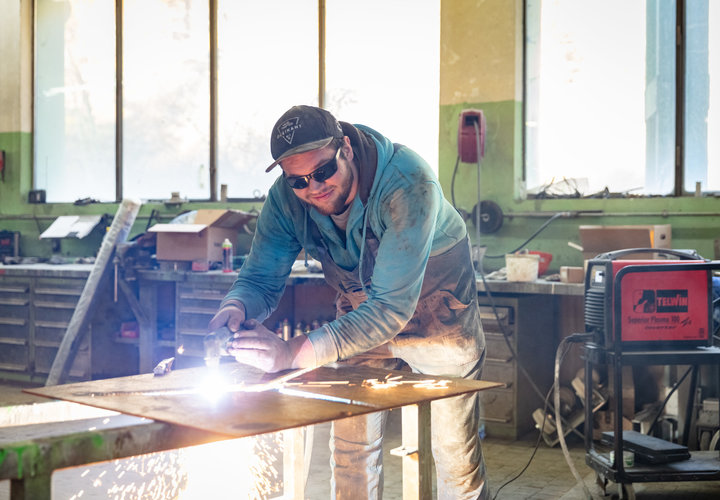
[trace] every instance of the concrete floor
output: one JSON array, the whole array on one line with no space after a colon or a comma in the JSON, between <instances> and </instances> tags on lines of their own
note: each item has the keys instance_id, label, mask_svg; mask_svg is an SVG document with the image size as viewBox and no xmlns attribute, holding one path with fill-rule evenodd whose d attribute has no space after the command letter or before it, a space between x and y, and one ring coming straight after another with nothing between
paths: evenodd
<instances>
[{"instance_id":1,"label":"concrete floor","mask_svg":"<svg viewBox=\"0 0 720 500\"><path fill-rule=\"evenodd\" d=\"M53 478L53 499L60 500L118 498L195 498L232 499L239 498L233 484L238 484L238 479L233 477L233 465L229 464L229 472L223 471L219 460L215 461L212 471L227 479L229 484L218 488L224 493L198 496L179 492L178 485L158 487L157 477L177 468L180 461L178 452L168 452L145 458L140 466L137 458L111 462L57 472ZM520 472L531 456L536 437L529 435L527 439L511 442L489 438L483 443L491 494L499 499L571 500L585 498L582 487L577 485L559 447L549 448L542 441L528 469L518 478L498 490L501 486ZM689 482L685 483L636 483L633 487L637 499L684 499L706 500L720 498L720 482ZM314 428L314 446L305 498L312 500L330 498L329 452L327 447L330 424L321 424ZM390 413L388 432L385 445L385 500L398 500L402 499L401 478L401 458L389 455L389 450L400 445L400 411ZM610 485L606 496L595 483L595 474L585 463L584 447L579 438L570 435L568 443L572 460L594 499L618 498L615 485ZM0 406L27 404L47 400L22 393L18 385L0 385ZM9 499L9 481L0 481L0 500ZM150 495L152 487L156 492Z\"/></svg>"}]
</instances>

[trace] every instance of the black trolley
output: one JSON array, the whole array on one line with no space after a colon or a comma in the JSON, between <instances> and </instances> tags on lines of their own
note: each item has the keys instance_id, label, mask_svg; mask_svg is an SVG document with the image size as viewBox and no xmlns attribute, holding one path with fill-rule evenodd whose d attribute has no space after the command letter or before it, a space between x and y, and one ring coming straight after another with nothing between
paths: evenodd
<instances>
[{"instance_id":1,"label":"black trolley","mask_svg":"<svg viewBox=\"0 0 720 500\"><path fill-rule=\"evenodd\" d=\"M588 262L585 286L585 314L586 332L593 333L593 341L584 343L583 355L585 366L585 438L586 462L596 473L599 485L604 489L610 480L618 485L621 498L635 498L632 483L720 480L720 450L687 452L687 445L699 365L720 365L720 348L712 346L713 331L712 312L712 271L720 269L720 262L703 260L693 253L663 250L679 260L667 261L616 261L627 254L657 253L657 249L630 249L601 255ZM623 401L622 394L622 367L640 365L688 365L692 367L691 387L687 404L687 416L681 445L622 430ZM610 435L612 452L599 451L593 444L592 408L593 388L592 372L595 366L605 366L614 377L609 392L614 418L613 431ZM633 467L626 467L623 461L623 450L638 450ZM642 317L642 310L654 308L648 299L654 290L657 295L654 316ZM672 324L686 325L695 323L694 330L680 329L673 331ZM628 326L636 324L654 327L644 330ZM635 313L628 313L628 307L634 307L638 314L635 322ZM720 391L720 368L718 370L717 391Z\"/></svg>"}]
</instances>

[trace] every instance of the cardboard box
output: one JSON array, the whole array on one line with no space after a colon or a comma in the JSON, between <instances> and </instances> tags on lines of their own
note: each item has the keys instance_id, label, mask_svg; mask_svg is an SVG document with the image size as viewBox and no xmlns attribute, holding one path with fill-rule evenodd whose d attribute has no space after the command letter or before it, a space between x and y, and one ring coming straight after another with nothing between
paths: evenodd
<instances>
[{"instance_id":1,"label":"cardboard box","mask_svg":"<svg viewBox=\"0 0 720 500\"><path fill-rule=\"evenodd\" d=\"M158 260L216 262L222 262L222 243L226 237L235 245L239 231L251 220L257 215L235 210L215 209L202 209L197 211L192 223L164 224L156 224L147 230L151 233L156 233L156 256Z\"/></svg>"},{"instance_id":2,"label":"cardboard box","mask_svg":"<svg viewBox=\"0 0 720 500\"><path fill-rule=\"evenodd\" d=\"M585 275L585 271L583 267L561 266L560 269L560 281L564 283L584 283Z\"/></svg>"},{"instance_id":3,"label":"cardboard box","mask_svg":"<svg viewBox=\"0 0 720 500\"><path fill-rule=\"evenodd\" d=\"M671 225L630 225L608 226L579 226L580 241L583 248L583 256L584 260L592 259L599 254L616 250L635 248L653 248L672 249ZM629 254L622 259L656 259L661 258L656 254Z\"/></svg>"}]
</instances>

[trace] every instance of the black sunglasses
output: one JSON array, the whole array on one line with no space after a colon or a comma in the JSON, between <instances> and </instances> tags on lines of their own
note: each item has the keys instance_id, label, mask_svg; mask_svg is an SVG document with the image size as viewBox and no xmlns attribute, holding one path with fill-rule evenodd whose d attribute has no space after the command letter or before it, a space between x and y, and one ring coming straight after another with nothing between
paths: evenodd
<instances>
[{"instance_id":1,"label":"black sunglasses","mask_svg":"<svg viewBox=\"0 0 720 500\"><path fill-rule=\"evenodd\" d=\"M340 151L339 147L335 155L331 160L317 168L309 174L302 176L284 176L285 180L291 188L298 190L307 188L311 179L321 183L333 176L336 172L338 167L337 161Z\"/></svg>"}]
</instances>

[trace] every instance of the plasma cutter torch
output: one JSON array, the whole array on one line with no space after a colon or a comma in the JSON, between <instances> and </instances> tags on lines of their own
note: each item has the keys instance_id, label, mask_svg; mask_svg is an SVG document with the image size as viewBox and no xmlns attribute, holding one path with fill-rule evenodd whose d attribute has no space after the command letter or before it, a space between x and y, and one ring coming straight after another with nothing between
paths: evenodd
<instances>
[{"instance_id":1,"label":"plasma cutter torch","mask_svg":"<svg viewBox=\"0 0 720 500\"><path fill-rule=\"evenodd\" d=\"M206 367L218 367L221 356L230 356L227 348L234 335L226 325L205 336L203 343L204 343L205 357L204 356Z\"/></svg>"}]
</instances>

